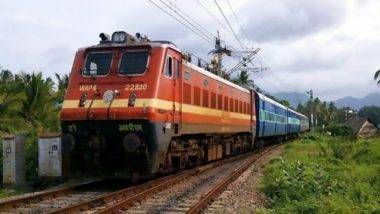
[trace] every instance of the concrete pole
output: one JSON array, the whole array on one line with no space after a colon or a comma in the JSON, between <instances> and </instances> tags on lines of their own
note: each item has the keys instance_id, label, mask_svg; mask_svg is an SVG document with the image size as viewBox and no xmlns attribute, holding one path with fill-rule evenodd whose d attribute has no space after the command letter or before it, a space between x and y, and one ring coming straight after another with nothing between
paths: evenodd
<instances>
[{"instance_id":1,"label":"concrete pole","mask_svg":"<svg viewBox=\"0 0 380 214\"><path fill-rule=\"evenodd\" d=\"M4 185L16 186L25 185L25 145L26 139L25 135L19 134L14 135L6 134L2 136L3 144L3 181Z\"/></svg>"}]
</instances>

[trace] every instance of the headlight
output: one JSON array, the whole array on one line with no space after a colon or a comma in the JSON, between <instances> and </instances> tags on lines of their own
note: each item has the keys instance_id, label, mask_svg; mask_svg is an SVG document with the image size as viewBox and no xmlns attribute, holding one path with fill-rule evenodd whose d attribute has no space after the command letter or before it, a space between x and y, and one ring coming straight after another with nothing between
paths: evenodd
<instances>
[{"instance_id":1,"label":"headlight","mask_svg":"<svg viewBox=\"0 0 380 214\"><path fill-rule=\"evenodd\" d=\"M111 102L114 98L114 92L111 90L106 90L108 91L104 92L103 96L103 100L106 104L107 103Z\"/></svg>"},{"instance_id":2,"label":"headlight","mask_svg":"<svg viewBox=\"0 0 380 214\"><path fill-rule=\"evenodd\" d=\"M112 35L112 42L117 43L125 43L127 39L127 33L123 31L116 31L118 32L114 32Z\"/></svg>"}]
</instances>

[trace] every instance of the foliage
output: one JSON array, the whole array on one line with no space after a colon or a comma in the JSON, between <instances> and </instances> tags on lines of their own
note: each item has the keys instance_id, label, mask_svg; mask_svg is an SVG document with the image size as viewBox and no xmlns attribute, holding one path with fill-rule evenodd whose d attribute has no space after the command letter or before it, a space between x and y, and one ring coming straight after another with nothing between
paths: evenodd
<instances>
[{"instance_id":1,"label":"foliage","mask_svg":"<svg viewBox=\"0 0 380 214\"><path fill-rule=\"evenodd\" d=\"M37 138L38 133L48 131L59 131L59 113L68 82L68 75L62 76L55 74L59 84L55 89L55 82L50 78L44 78L41 72L26 73L22 72L18 74L14 74L8 70L1 70L0 75L0 135L3 133L20 133L25 134L27 138L26 151L26 175L29 180L37 176L38 155ZM0 164L2 168L2 160ZM1 169L0 176L3 171Z\"/></svg>"},{"instance_id":2,"label":"foliage","mask_svg":"<svg viewBox=\"0 0 380 214\"><path fill-rule=\"evenodd\" d=\"M331 137L318 134L308 134L298 141L286 146L283 156L279 158L272 160L265 170L265 175L261 182L261 188L270 200L270 204L265 212L282 213L371 213L380 212L380 138L376 138L368 140L354 140L349 138L335 137Z\"/></svg>"},{"instance_id":3,"label":"foliage","mask_svg":"<svg viewBox=\"0 0 380 214\"><path fill-rule=\"evenodd\" d=\"M250 76L247 70L242 70L236 77L231 80L234 83L241 86L249 89L254 87L254 82L251 78L250 80Z\"/></svg>"},{"instance_id":4,"label":"foliage","mask_svg":"<svg viewBox=\"0 0 380 214\"><path fill-rule=\"evenodd\" d=\"M350 126L334 123L332 124L330 124L327 128L326 126L326 131L330 132L332 136L338 136L349 137L353 137L354 135L354 131Z\"/></svg>"},{"instance_id":5,"label":"foliage","mask_svg":"<svg viewBox=\"0 0 380 214\"><path fill-rule=\"evenodd\" d=\"M374 77L375 81L377 81L377 85L380 85L380 69L376 71Z\"/></svg>"},{"instance_id":6,"label":"foliage","mask_svg":"<svg viewBox=\"0 0 380 214\"><path fill-rule=\"evenodd\" d=\"M358 116L365 118L369 118L371 120L376 124L380 124L380 107L374 106L366 106L364 107L358 111Z\"/></svg>"},{"instance_id":7,"label":"foliage","mask_svg":"<svg viewBox=\"0 0 380 214\"><path fill-rule=\"evenodd\" d=\"M281 100L279 103L287 107L290 107L290 102L287 100Z\"/></svg>"}]
</instances>

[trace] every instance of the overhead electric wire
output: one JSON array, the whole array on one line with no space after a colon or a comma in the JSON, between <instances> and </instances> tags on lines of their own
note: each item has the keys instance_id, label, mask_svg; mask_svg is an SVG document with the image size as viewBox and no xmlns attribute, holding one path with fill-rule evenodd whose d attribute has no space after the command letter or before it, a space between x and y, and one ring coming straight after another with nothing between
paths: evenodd
<instances>
[{"instance_id":1,"label":"overhead electric wire","mask_svg":"<svg viewBox=\"0 0 380 214\"><path fill-rule=\"evenodd\" d=\"M229 29L214 15L200 0L196 0L196 1L198 4L199 5L215 20L220 26L228 32L229 32Z\"/></svg>"},{"instance_id":2,"label":"overhead electric wire","mask_svg":"<svg viewBox=\"0 0 380 214\"><path fill-rule=\"evenodd\" d=\"M227 3L232 13L240 27L241 31L243 34L246 40L249 40L247 34L240 21L240 20L233 9L233 8L230 3L229 0L226 0Z\"/></svg>"},{"instance_id":3,"label":"overhead electric wire","mask_svg":"<svg viewBox=\"0 0 380 214\"><path fill-rule=\"evenodd\" d=\"M271 75L275 80L283 89L283 90L287 91L291 91L288 89L290 89L282 80L282 79L277 76L277 75L272 69L268 68L265 70L269 70L267 71L272 72L272 75ZM262 64L264 64L263 61L259 55L257 58L257 60Z\"/></svg>"},{"instance_id":4,"label":"overhead electric wire","mask_svg":"<svg viewBox=\"0 0 380 214\"><path fill-rule=\"evenodd\" d=\"M258 47L256 50L248 54L247 57L245 57L237 64L227 72L228 75L232 74L235 71L241 69L241 66L248 60L250 61L253 56L257 54L260 49Z\"/></svg>"},{"instance_id":5,"label":"overhead electric wire","mask_svg":"<svg viewBox=\"0 0 380 214\"><path fill-rule=\"evenodd\" d=\"M171 1L169 0L165 0L171 5L174 7L183 14L191 21L197 25L198 27L202 29L204 33L209 34L207 35L211 37L209 38L213 38L214 36L211 32L204 27L195 20L192 18L184 11L177 6Z\"/></svg>"},{"instance_id":6,"label":"overhead electric wire","mask_svg":"<svg viewBox=\"0 0 380 214\"><path fill-rule=\"evenodd\" d=\"M168 11L163 8L159 5L151 0L148 0L149 2L161 10L174 19L182 25L200 37L208 43L212 45L214 45L213 41L201 34L196 31L189 26L178 18L172 14Z\"/></svg>"},{"instance_id":7,"label":"overhead electric wire","mask_svg":"<svg viewBox=\"0 0 380 214\"><path fill-rule=\"evenodd\" d=\"M179 16L186 22L199 32L201 34L207 38L211 41L213 41L213 37L211 35L211 37L205 33L197 27L190 21L181 14L176 10L174 9L169 5L162 0L158 0L168 8Z\"/></svg>"},{"instance_id":8,"label":"overhead electric wire","mask_svg":"<svg viewBox=\"0 0 380 214\"><path fill-rule=\"evenodd\" d=\"M218 8L223 17L227 24L233 34L235 38L238 42L242 49L245 50L245 46L243 44L240 40L238 36L232 27L230 23L224 13L222 9L216 0L214 0L214 2Z\"/></svg>"}]
</instances>

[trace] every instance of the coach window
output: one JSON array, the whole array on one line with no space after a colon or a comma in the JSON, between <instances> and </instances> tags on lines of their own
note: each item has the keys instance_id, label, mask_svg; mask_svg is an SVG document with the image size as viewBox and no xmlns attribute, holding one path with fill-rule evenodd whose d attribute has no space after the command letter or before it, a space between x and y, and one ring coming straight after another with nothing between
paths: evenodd
<instances>
[{"instance_id":1,"label":"coach window","mask_svg":"<svg viewBox=\"0 0 380 214\"><path fill-rule=\"evenodd\" d=\"M173 73L173 58L171 56L167 56L165 66L164 75L168 77L172 77Z\"/></svg>"},{"instance_id":2,"label":"coach window","mask_svg":"<svg viewBox=\"0 0 380 214\"><path fill-rule=\"evenodd\" d=\"M173 76L174 78L178 78L179 76L179 61L177 59L173 58L172 59L172 70Z\"/></svg>"}]
</instances>

